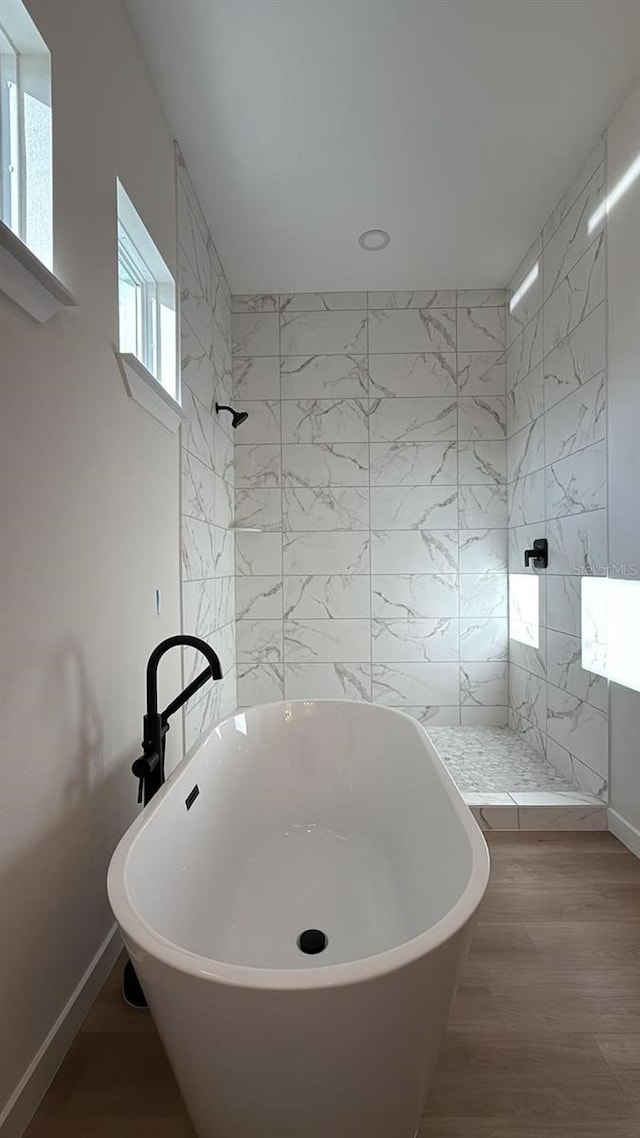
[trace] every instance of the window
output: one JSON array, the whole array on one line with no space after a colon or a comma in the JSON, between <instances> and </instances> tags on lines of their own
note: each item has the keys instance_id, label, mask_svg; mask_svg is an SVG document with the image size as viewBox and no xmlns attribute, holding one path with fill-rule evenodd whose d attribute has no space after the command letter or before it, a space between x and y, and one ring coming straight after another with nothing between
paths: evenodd
<instances>
[{"instance_id":1,"label":"window","mask_svg":"<svg viewBox=\"0 0 640 1138\"><path fill-rule=\"evenodd\" d=\"M52 269L53 253L52 226L52 129L50 53L21 0L1 0L0 14L0 218L46 267Z\"/></svg>"},{"instance_id":2,"label":"window","mask_svg":"<svg viewBox=\"0 0 640 1138\"><path fill-rule=\"evenodd\" d=\"M173 399L179 402L177 380L175 286L173 278L119 180L117 184L119 345L120 353L133 355L160 384Z\"/></svg>"}]
</instances>

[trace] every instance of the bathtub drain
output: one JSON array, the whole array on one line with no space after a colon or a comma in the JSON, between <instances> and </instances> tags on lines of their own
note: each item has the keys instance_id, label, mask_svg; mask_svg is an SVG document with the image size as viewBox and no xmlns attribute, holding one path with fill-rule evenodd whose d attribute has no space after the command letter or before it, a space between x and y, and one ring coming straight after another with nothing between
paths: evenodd
<instances>
[{"instance_id":1,"label":"bathtub drain","mask_svg":"<svg viewBox=\"0 0 640 1138\"><path fill-rule=\"evenodd\" d=\"M297 939L298 948L304 953L309 954L317 954L323 951L326 947L328 943L328 939L325 933L317 929L307 929L300 934Z\"/></svg>"}]
</instances>

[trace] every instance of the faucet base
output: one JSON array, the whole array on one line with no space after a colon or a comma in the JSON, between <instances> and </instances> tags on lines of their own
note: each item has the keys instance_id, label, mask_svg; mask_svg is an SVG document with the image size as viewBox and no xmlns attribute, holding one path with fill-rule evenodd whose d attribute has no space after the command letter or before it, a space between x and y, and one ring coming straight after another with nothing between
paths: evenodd
<instances>
[{"instance_id":1,"label":"faucet base","mask_svg":"<svg viewBox=\"0 0 640 1138\"><path fill-rule=\"evenodd\" d=\"M123 971L122 992L124 1001L131 1007L137 1009L145 1009L148 1007L141 984L130 960L128 960Z\"/></svg>"}]
</instances>

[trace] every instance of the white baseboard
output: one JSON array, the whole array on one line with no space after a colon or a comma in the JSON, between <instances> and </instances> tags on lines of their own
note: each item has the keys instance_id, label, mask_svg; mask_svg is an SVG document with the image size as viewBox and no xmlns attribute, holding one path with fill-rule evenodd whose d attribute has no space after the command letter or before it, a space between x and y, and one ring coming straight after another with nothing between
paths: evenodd
<instances>
[{"instance_id":1,"label":"white baseboard","mask_svg":"<svg viewBox=\"0 0 640 1138\"><path fill-rule=\"evenodd\" d=\"M57 1072L70 1046L122 949L122 945L114 924L31 1062L0 1115L0 1138L21 1138L25 1130Z\"/></svg>"},{"instance_id":2,"label":"white baseboard","mask_svg":"<svg viewBox=\"0 0 640 1138\"><path fill-rule=\"evenodd\" d=\"M640 830L627 821L616 811L610 808L608 809L608 820L609 830L633 853L640 859Z\"/></svg>"}]
</instances>

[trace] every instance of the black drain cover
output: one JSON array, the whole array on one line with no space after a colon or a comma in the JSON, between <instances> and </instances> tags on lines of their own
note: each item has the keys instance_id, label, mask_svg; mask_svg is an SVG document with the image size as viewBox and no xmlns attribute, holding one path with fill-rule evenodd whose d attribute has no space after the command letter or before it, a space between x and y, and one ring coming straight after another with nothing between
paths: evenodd
<instances>
[{"instance_id":1,"label":"black drain cover","mask_svg":"<svg viewBox=\"0 0 640 1138\"><path fill-rule=\"evenodd\" d=\"M297 943L299 948L303 953L310 954L317 954L323 951L326 947L328 943L328 939L325 933L317 929L307 929L298 936Z\"/></svg>"}]
</instances>

